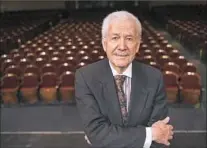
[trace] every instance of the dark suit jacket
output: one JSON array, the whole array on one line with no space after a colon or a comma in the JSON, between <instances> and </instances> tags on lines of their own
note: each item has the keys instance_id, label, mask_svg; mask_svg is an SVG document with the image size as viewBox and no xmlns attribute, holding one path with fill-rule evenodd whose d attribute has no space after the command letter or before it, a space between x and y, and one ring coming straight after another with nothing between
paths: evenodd
<instances>
[{"instance_id":1,"label":"dark suit jacket","mask_svg":"<svg viewBox=\"0 0 207 148\"><path fill-rule=\"evenodd\" d=\"M141 148L143 147L146 135L145 127L150 126L155 122L166 117L168 112L166 104L166 94L164 88L162 75L160 71L150 66L140 63L136 61L133 61L132 66L132 78L131 95L129 109L129 116L127 125L123 125L122 122L120 108L116 92L114 79L109 63L108 59L105 59L89 65L88 65L77 70L75 76L75 96L78 109L84 126L85 132L94 147L119 148ZM154 142L152 146L155 144Z\"/></svg>"}]
</instances>

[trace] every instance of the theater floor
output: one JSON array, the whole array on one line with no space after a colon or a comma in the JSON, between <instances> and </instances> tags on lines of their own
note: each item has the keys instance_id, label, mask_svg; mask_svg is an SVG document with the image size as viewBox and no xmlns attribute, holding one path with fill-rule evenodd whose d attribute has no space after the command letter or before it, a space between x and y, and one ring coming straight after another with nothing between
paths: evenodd
<instances>
[{"instance_id":1,"label":"theater floor","mask_svg":"<svg viewBox=\"0 0 207 148\"><path fill-rule=\"evenodd\" d=\"M20 107L18 106L10 108L1 108L1 148L17 148L15 147L24 148L28 147L35 148L87 148L88 146L84 139L84 133L81 124L80 118L75 105L39 105L37 106L22 106ZM175 134L174 139L170 147L175 148L202 148L206 147L206 112L202 108L182 107L178 105L176 106L170 107L171 123L175 126Z\"/></svg>"}]
</instances>

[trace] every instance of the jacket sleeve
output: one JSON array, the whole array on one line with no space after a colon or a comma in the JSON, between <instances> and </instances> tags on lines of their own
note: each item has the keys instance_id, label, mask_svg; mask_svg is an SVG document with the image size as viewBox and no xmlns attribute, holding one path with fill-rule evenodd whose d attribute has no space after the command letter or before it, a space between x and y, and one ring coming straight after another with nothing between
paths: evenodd
<instances>
[{"instance_id":1,"label":"jacket sleeve","mask_svg":"<svg viewBox=\"0 0 207 148\"><path fill-rule=\"evenodd\" d=\"M92 145L93 146L99 148L97 147L116 148L123 148L127 147L134 148L142 148L144 144L146 133L145 127L143 126L131 127L120 127L122 126L112 124L101 112L98 104L95 97L94 96L88 85L87 81L84 77L83 73L85 73L78 70L77 70L75 74L75 97L78 110L84 127L84 131Z\"/></svg>"},{"instance_id":2,"label":"jacket sleeve","mask_svg":"<svg viewBox=\"0 0 207 148\"><path fill-rule=\"evenodd\" d=\"M161 72L160 75L158 82L159 85L158 85L156 93L154 102L153 109L150 119L148 123L148 126L152 126L152 124L159 120L161 120L167 117L168 116L169 116L168 114L167 99L166 91L165 90L163 76ZM159 144L153 141L151 147L152 148L160 148L165 146L163 144Z\"/></svg>"}]
</instances>

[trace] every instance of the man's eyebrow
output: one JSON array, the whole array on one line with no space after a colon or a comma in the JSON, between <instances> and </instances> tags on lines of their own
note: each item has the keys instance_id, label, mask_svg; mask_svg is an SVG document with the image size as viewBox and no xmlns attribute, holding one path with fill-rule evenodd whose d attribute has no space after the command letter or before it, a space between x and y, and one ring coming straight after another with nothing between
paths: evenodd
<instances>
[{"instance_id":1,"label":"man's eyebrow","mask_svg":"<svg viewBox=\"0 0 207 148\"><path fill-rule=\"evenodd\" d=\"M112 33L113 36L119 36L119 34L117 33Z\"/></svg>"},{"instance_id":2,"label":"man's eyebrow","mask_svg":"<svg viewBox=\"0 0 207 148\"><path fill-rule=\"evenodd\" d=\"M125 36L127 37L134 37L134 35L129 34L127 35Z\"/></svg>"}]
</instances>

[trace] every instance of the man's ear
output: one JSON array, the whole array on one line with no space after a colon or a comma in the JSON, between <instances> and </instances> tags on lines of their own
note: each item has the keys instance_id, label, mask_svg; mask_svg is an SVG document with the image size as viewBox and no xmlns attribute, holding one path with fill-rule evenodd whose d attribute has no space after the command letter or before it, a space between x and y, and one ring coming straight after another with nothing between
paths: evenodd
<instances>
[{"instance_id":1,"label":"man's ear","mask_svg":"<svg viewBox=\"0 0 207 148\"><path fill-rule=\"evenodd\" d=\"M104 51L106 52L106 39L103 38L102 41L102 46Z\"/></svg>"},{"instance_id":2,"label":"man's ear","mask_svg":"<svg viewBox=\"0 0 207 148\"><path fill-rule=\"evenodd\" d=\"M138 53L140 48L140 42L138 42L137 45L136 53Z\"/></svg>"}]
</instances>

